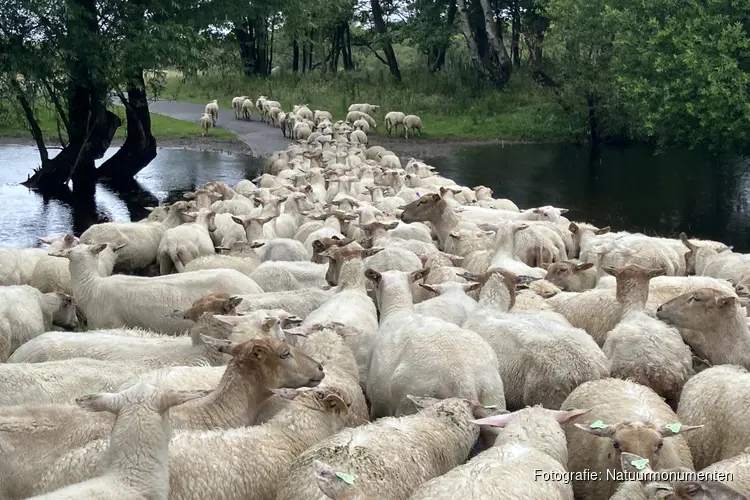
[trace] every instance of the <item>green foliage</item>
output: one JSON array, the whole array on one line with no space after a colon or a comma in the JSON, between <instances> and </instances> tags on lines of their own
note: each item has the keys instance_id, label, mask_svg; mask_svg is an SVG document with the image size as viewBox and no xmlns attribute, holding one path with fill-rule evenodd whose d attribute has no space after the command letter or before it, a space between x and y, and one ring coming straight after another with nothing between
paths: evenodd
<instances>
[{"instance_id":1,"label":"green foliage","mask_svg":"<svg viewBox=\"0 0 750 500\"><path fill-rule=\"evenodd\" d=\"M750 138L750 28L747 15L750 10L750 1L690 0L641 0L633 3L622 0L612 7L610 16L616 28L614 67L616 72L619 96L643 134L655 138L663 146L686 145L692 147L704 147L717 151L747 151Z\"/></svg>"}]
</instances>

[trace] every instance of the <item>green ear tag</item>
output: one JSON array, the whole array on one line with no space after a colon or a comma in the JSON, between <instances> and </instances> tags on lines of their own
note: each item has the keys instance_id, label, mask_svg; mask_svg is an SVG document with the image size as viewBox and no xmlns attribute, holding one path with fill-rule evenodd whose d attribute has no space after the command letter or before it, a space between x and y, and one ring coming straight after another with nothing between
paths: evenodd
<instances>
[{"instance_id":1,"label":"green ear tag","mask_svg":"<svg viewBox=\"0 0 750 500\"><path fill-rule=\"evenodd\" d=\"M482 408L487 409L497 409L498 405L486 405Z\"/></svg>"},{"instance_id":2,"label":"green ear tag","mask_svg":"<svg viewBox=\"0 0 750 500\"><path fill-rule=\"evenodd\" d=\"M649 461L648 459L644 458L642 459L632 460L631 463L637 470L642 470L648 465Z\"/></svg>"},{"instance_id":3,"label":"green ear tag","mask_svg":"<svg viewBox=\"0 0 750 500\"><path fill-rule=\"evenodd\" d=\"M665 427L676 434L682 429L682 424L678 422L679 423L673 424L668 424L663 427Z\"/></svg>"},{"instance_id":4,"label":"green ear tag","mask_svg":"<svg viewBox=\"0 0 750 500\"><path fill-rule=\"evenodd\" d=\"M342 480L347 484L351 485L354 483L354 479L356 479L352 475L340 472L336 472L336 476Z\"/></svg>"},{"instance_id":5,"label":"green ear tag","mask_svg":"<svg viewBox=\"0 0 750 500\"><path fill-rule=\"evenodd\" d=\"M596 420L596 421L590 424L590 428L595 429L600 429L605 427L605 424L600 420Z\"/></svg>"}]
</instances>

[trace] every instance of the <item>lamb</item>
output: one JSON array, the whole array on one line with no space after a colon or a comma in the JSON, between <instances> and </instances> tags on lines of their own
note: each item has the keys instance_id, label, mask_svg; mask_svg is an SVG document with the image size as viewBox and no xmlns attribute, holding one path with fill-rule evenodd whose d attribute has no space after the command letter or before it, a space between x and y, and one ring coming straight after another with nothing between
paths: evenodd
<instances>
[{"instance_id":1,"label":"lamb","mask_svg":"<svg viewBox=\"0 0 750 500\"><path fill-rule=\"evenodd\" d=\"M721 364L732 364L750 368L750 332L745 311L735 294L711 288L702 288L695 291L683 294L659 306L656 312L657 318L680 329L684 341L695 351L696 355L714 365Z\"/></svg>"},{"instance_id":2,"label":"lamb","mask_svg":"<svg viewBox=\"0 0 750 500\"><path fill-rule=\"evenodd\" d=\"M700 469L719 461L736 456L750 445L750 436L746 429L747 424L744 416L750 397L746 387L750 377L746 369L738 366L724 365L710 367L693 377L685 384L677 412L680 421L694 425L701 425L705 428L699 433L691 433L686 439L694 458L696 467Z\"/></svg>"},{"instance_id":3,"label":"lamb","mask_svg":"<svg viewBox=\"0 0 750 500\"><path fill-rule=\"evenodd\" d=\"M505 408L503 383L499 374L497 357L489 344L476 333L438 319L414 314L410 284L424 277L430 270L424 269L414 272L388 271L381 273L368 269L364 274L376 287L377 306L380 312L380 323L376 343L372 346L368 364L367 393L372 403L370 419L412 413L415 409L406 396L410 393L443 395L463 398Z\"/></svg>"},{"instance_id":4,"label":"lamb","mask_svg":"<svg viewBox=\"0 0 750 500\"><path fill-rule=\"evenodd\" d=\"M232 326L220 321L213 321L212 313L204 313L192 327L188 336L174 337L154 336L130 337L110 333L106 330L85 333L49 332L42 334L21 346L8 361L18 363L37 363L76 358L84 358L118 362L135 362L148 365L152 369L173 365L219 365L224 363L223 355L204 343L201 338L201 333L220 339L228 339L232 332Z\"/></svg>"},{"instance_id":5,"label":"lamb","mask_svg":"<svg viewBox=\"0 0 750 500\"><path fill-rule=\"evenodd\" d=\"M560 425L576 418L590 410L559 411L532 407L507 414L472 421L477 424L503 428L494 445L466 463L419 486L409 500L437 500L467 497L477 500L493 500L499 498L573 500L573 488L567 481L550 481L540 480L540 470L547 474L566 474L568 457L565 435Z\"/></svg>"},{"instance_id":6,"label":"lamb","mask_svg":"<svg viewBox=\"0 0 750 500\"><path fill-rule=\"evenodd\" d=\"M365 120L360 118L360 119L354 121L353 126L355 129L359 129L360 130L366 134L369 133L369 123Z\"/></svg>"},{"instance_id":7,"label":"lamb","mask_svg":"<svg viewBox=\"0 0 750 500\"><path fill-rule=\"evenodd\" d=\"M391 111L386 114L384 118L385 127L389 136L393 132L398 133L398 126L401 125L405 130L404 120L406 115L401 112Z\"/></svg>"},{"instance_id":8,"label":"lamb","mask_svg":"<svg viewBox=\"0 0 750 500\"><path fill-rule=\"evenodd\" d=\"M81 234L80 243L90 245L109 243L115 246L126 244L117 254L114 272L131 272L148 267L156 260L158 248L164 232L183 223L183 214L187 213L189 206L188 202L180 201L171 205L167 218L163 222L141 223L112 222L93 225Z\"/></svg>"},{"instance_id":9,"label":"lamb","mask_svg":"<svg viewBox=\"0 0 750 500\"><path fill-rule=\"evenodd\" d=\"M201 131L201 136L207 136L210 128L214 127L213 117L209 114L204 113L199 119L199 123Z\"/></svg>"},{"instance_id":10,"label":"lamb","mask_svg":"<svg viewBox=\"0 0 750 500\"><path fill-rule=\"evenodd\" d=\"M603 267L604 272L615 276L617 281L617 299L622 307L622 315L619 324L607 334L602 349L611 362L611 375L618 378L627 379L649 387L666 400L671 407L676 408L683 385L694 374L692 366L692 355L689 348L683 342L679 332L646 313L645 306L648 296L648 283L651 278L664 274L666 270L647 270L633 263L618 269Z\"/></svg>"},{"instance_id":11,"label":"lamb","mask_svg":"<svg viewBox=\"0 0 750 500\"><path fill-rule=\"evenodd\" d=\"M366 103L361 104L353 104L349 106L348 110L349 112L354 111L359 111L366 114L371 115L376 114L380 106L378 105L374 105Z\"/></svg>"},{"instance_id":12,"label":"lamb","mask_svg":"<svg viewBox=\"0 0 750 500\"><path fill-rule=\"evenodd\" d=\"M210 116L212 121L212 126L215 127L219 117L219 108L217 100L213 100L205 106L204 113Z\"/></svg>"},{"instance_id":13,"label":"lamb","mask_svg":"<svg viewBox=\"0 0 750 500\"><path fill-rule=\"evenodd\" d=\"M309 446L331 435L350 422L348 403L335 388L318 389L288 396L295 397L296 412L289 412L263 425L225 430L212 430L205 432L177 432L170 443L169 452L170 481L169 498L175 500L217 497L228 499L243 499L248 497L273 500L280 480L291 462ZM59 460L55 468L42 479L41 489L47 490L73 480L86 478L100 470L104 464L103 451L107 444L106 440L100 440L73 452ZM264 450L262 462L234 461L217 469L217 456L227 452L237 456L242 456L260 447Z\"/></svg>"},{"instance_id":14,"label":"lamb","mask_svg":"<svg viewBox=\"0 0 750 500\"><path fill-rule=\"evenodd\" d=\"M581 423L563 425L568 443L568 466L570 472L590 471L597 474L601 481L573 480L574 496L583 500L596 500L611 497L619 483L606 475L606 471L620 471L621 452L633 453L648 459L651 466L665 469L679 466L694 470L691 453L682 436L701 427L681 424L676 415L662 399L651 389L636 383L612 378L586 382L575 389L561 405L563 411L586 407L590 412L580 419Z\"/></svg>"},{"instance_id":15,"label":"lamb","mask_svg":"<svg viewBox=\"0 0 750 500\"><path fill-rule=\"evenodd\" d=\"M197 396L191 392L160 391L148 384L141 384L120 393L93 394L79 398L75 401L81 407L94 412L106 411L117 416L104 461L102 476L33 498L38 500L67 499L73 500L86 499L109 498L115 490L118 498L135 500L145 498L167 500L169 490L168 445L171 435L168 417L170 408L184 403Z\"/></svg>"},{"instance_id":16,"label":"lamb","mask_svg":"<svg viewBox=\"0 0 750 500\"><path fill-rule=\"evenodd\" d=\"M403 120L402 124L404 129L405 137L408 140L410 130L413 130L417 132L417 135L421 136L422 126L422 121L420 117L415 115L406 115Z\"/></svg>"},{"instance_id":17,"label":"lamb","mask_svg":"<svg viewBox=\"0 0 750 500\"><path fill-rule=\"evenodd\" d=\"M326 500L326 496L319 490L312 468L315 460L323 460L342 473L352 476L355 483L365 495L377 495L389 500L406 500L424 482L445 473L465 461L479 433L478 427L469 420L487 413L479 404L456 398L438 400L411 396L413 402L425 408L415 414L398 418L384 418L366 425L342 430L336 434L312 446L294 460L278 489L276 500ZM414 459L404 460L404 457L419 457Z\"/></svg>"},{"instance_id":18,"label":"lamb","mask_svg":"<svg viewBox=\"0 0 750 500\"><path fill-rule=\"evenodd\" d=\"M238 296L234 296L224 293L211 293L194 301L186 311L178 312L172 316L181 319L187 319L196 323L204 313L209 313L221 315L237 315L236 307L243 302L243 298Z\"/></svg>"},{"instance_id":19,"label":"lamb","mask_svg":"<svg viewBox=\"0 0 750 500\"><path fill-rule=\"evenodd\" d=\"M503 271L490 272L482 288L477 309L462 326L478 333L491 345L498 357L500 375L503 380L507 406L511 409L519 409L529 405L540 404L547 408L557 408L574 389L585 382L609 376L609 361L588 334L556 319L553 313L540 312L530 313L507 313L514 307L516 298L515 289L520 280L516 275Z\"/></svg>"},{"instance_id":20,"label":"lamb","mask_svg":"<svg viewBox=\"0 0 750 500\"><path fill-rule=\"evenodd\" d=\"M459 326L463 325L467 318L472 315L477 306L477 302L466 294L468 292L477 289L481 286L479 283L461 283L450 281L440 284L422 284L419 286L438 295L434 298L423 301L415 305L414 309L417 314L435 317Z\"/></svg>"},{"instance_id":21,"label":"lamb","mask_svg":"<svg viewBox=\"0 0 750 500\"><path fill-rule=\"evenodd\" d=\"M127 326L149 329L169 334L179 334L191 327L188 322L171 319L164 316L174 311L186 309L196 300L210 293L247 294L262 293L262 289L251 279L234 270L220 270L200 271L150 278L120 275L101 277L96 271L96 256L106 245L91 246L83 244L67 251L64 255L69 258L74 298L86 316L89 328L115 328Z\"/></svg>"},{"instance_id":22,"label":"lamb","mask_svg":"<svg viewBox=\"0 0 750 500\"><path fill-rule=\"evenodd\" d=\"M43 293L48 293L56 291L62 292L68 295L73 295L68 260L64 258L48 255L39 260L35 267L31 280L30 285L38 289ZM99 275L104 277L109 276L113 273L114 266L117 258L117 254L126 244L113 245L108 244L106 249L99 253L97 257L98 261L98 271Z\"/></svg>"},{"instance_id":23,"label":"lamb","mask_svg":"<svg viewBox=\"0 0 750 500\"><path fill-rule=\"evenodd\" d=\"M51 330L53 325L69 328L76 328L78 324L74 299L65 293L55 292L44 294L38 290L28 285L11 286L0 287L0 362L4 362L21 346L35 337L47 331Z\"/></svg>"},{"instance_id":24,"label":"lamb","mask_svg":"<svg viewBox=\"0 0 750 500\"><path fill-rule=\"evenodd\" d=\"M503 269L518 275L529 276L539 278L545 278L546 272L544 269L531 267L517 259L514 253L516 233L529 228L527 224L520 223L513 221L503 221L493 227L496 231L494 246L494 253L492 254L489 269Z\"/></svg>"},{"instance_id":25,"label":"lamb","mask_svg":"<svg viewBox=\"0 0 750 500\"><path fill-rule=\"evenodd\" d=\"M8 248L0 247L0 286L25 285L31 284L32 275L36 266L39 261L47 256L49 252L53 252L71 248L79 243L78 239L71 235L60 236L62 237L50 238L39 238L42 243L49 245L47 249L37 248Z\"/></svg>"},{"instance_id":26,"label":"lamb","mask_svg":"<svg viewBox=\"0 0 750 500\"><path fill-rule=\"evenodd\" d=\"M179 272L185 272L185 266L192 260L200 256L215 254L214 246L210 235L216 228L214 221L216 213L202 208L200 211L194 214L184 214L183 217L196 221L168 229L163 235L157 251L157 257L161 276L168 275L174 268Z\"/></svg>"},{"instance_id":27,"label":"lamb","mask_svg":"<svg viewBox=\"0 0 750 500\"><path fill-rule=\"evenodd\" d=\"M361 130L354 130L350 135L350 139L353 144L368 145L368 137L365 131ZM360 121L362 120L357 120Z\"/></svg>"}]
</instances>

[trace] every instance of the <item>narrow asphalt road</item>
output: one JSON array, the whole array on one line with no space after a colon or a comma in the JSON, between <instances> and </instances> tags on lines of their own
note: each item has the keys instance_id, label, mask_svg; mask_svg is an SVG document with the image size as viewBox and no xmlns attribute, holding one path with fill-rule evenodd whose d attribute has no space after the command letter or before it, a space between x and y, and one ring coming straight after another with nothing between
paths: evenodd
<instances>
[{"instance_id":1,"label":"narrow asphalt road","mask_svg":"<svg viewBox=\"0 0 750 500\"><path fill-rule=\"evenodd\" d=\"M217 126L236 134L238 138L247 144L251 150L253 156L260 157L266 157L277 151L285 149L291 142L283 136L281 130L265 123L261 122L259 115L253 115L252 121L236 120L232 108L221 108ZM197 133L199 129L199 119L204 111L204 105L159 99L149 102L149 108L152 113L160 114L181 120L195 123Z\"/></svg>"}]
</instances>

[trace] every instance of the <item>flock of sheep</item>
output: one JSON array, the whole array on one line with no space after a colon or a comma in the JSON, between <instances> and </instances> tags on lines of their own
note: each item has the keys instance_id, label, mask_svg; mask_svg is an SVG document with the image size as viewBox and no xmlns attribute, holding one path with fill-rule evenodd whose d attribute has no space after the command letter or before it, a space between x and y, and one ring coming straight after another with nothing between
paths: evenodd
<instances>
[{"instance_id":1,"label":"flock of sheep","mask_svg":"<svg viewBox=\"0 0 750 500\"><path fill-rule=\"evenodd\" d=\"M290 113L283 112L280 102L271 100L264 96L259 96L255 103L245 95L232 98L232 107L235 119L252 121L252 113L257 110L262 121L280 128L284 136L293 139L322 143L329 142L344 135L352 145L367 146L369 129L378 127L372 115L377 113L379 106L365 103L351 105L344 120L334 122L331 112L320 110L312 111L308 105L294 105ZM421 135L422 121L419 116L409 115L396 111L392 111L385 114L384 121L388 135L397 133L400 125L407 140L411 131ZM205 106L204 112L199 121L203 137L207 135L210 128L215 127L219 117L219 109L218 100L214 100Z\"/></svg>"},{"instance_id":2,"label":"flock of sheep","mask_svg":"<svg viewBox=\"0 0 750 500\"><path fill-rule=\"evenodd\" d=\"M261 177L231 186L213 181L174 203L153 208L145 221L95 224L82 234L43 239L46 248L0 250L0 499L341 500L562 500L745 499L750 493L750 425L744 416L750 406L750 335L745 308L750 291L750 257L712 241L652 237L566 220L565 209L548 206L520 210L511 200L493 198L490 188L459 186L416 158L405 161L379 145L366 148L353 132L329 125L324 140L293 125L294 142L268 159ZM289 117L265 107L269 120L279 124ZM300 105L297 121L310 116Z\"/></svg>"}]
</instances>

